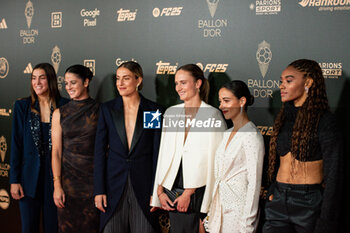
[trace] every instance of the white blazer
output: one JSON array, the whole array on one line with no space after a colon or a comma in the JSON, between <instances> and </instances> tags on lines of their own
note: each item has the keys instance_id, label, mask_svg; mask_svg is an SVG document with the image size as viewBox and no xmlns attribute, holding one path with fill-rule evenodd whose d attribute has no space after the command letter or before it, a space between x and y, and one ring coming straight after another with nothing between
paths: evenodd
<instances>
[{"instance_id":1,"label":"white blazer","mask_svg":"<svg viewBox=\"0 0 350 233\"><path fill-rule=\"evenodd\" d=\"M185 123L184 104L175 105L167 109L164 115L163 125L156 173L152 201L151 205L161 207L157 192L158 184L168 189L171 190L180 166L181 158L182 160L183 176L184 188L197 188L206 186L201 209L201 213L207 213L211 200L214 182L214 160L215 152L221 140L226 129L226 124L222 117L220 111L202 101L199 109L194 119L192 119L192 124L187 136L185 144L184 145L185 126L180 123Z\"/></svg>"},{"instance_id":2,"label":"white blazer","mask_svg":"<svg viewBox=\"0 0 350 233\"><path fill-rule=\"evenodd\" d=\"M213 193L213 199L211 203L209 214L209 232L217 233L221 232L226 233L250 233L255 232L258 221L258 216L259 198L261 183L264 153L264 143L262 135L252 122L248 122L236 133L225 149L230 135L233 129L226 130L222 141L217 150L215 158L215 167L214 171L215 177L215 181Z\"/></svg>"}]
</instances>

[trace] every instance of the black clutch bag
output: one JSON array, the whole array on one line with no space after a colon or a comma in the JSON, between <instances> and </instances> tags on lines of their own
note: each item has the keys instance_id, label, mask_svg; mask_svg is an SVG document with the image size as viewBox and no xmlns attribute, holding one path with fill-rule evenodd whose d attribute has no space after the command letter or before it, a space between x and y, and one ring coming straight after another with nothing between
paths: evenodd
<instances>
[{"instance_id":1,"label":"black clutch bag","mask_svg":"<svg viewBox=\"0 0 350 233\"><path fill-rule=\"evenodd\" d=\"M190 203L188 208L187 213L199 213L200 211L201 206L204 194L205 188L205 186L202 187L197 189L196 189L195 193L191 195ZM179 188L174 188L171 190L164 188L164 192L169 198L172 202L174 202L176 198L177 198L183 194L184 190L185 189ZM176 208L176 203L174 207Z\"/></svg>"}]
</instances>

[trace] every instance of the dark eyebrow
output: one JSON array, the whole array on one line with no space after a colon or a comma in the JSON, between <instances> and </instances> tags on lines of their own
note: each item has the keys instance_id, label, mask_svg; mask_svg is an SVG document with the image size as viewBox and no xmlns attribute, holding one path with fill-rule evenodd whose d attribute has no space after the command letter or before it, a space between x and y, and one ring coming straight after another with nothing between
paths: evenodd
<instances>
[{"instance_id":1,"label":"dark eyebrow","mask_svg":"<svg viewBox=\"0 0 350 233\"><path fill-rule=\"evenodd\" d=\"M296 78L292 75L288 75L284 77L287 78L294 78L292 79ZM283 77L280 77L281 80Z\"/></svg>"}]
</instances>

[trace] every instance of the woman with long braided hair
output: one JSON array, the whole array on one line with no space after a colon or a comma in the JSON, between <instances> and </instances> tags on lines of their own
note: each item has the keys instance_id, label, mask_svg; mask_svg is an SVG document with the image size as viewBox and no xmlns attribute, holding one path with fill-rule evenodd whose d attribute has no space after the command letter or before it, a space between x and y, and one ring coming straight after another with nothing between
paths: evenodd
<instances>
[{"instance_id":1,"label":"woman with long braided hair","mask_svg":"<svg viewBox=\"0 0 350 233\"><path fill-rule=\"evenodd\" d=\"M313 60L301 59L293 62L282 72L280 85L281 97L283 104L274 124L274 129L270 142L268 177L272 184L269 190L267 203L265 208L266 220L263 231L265 233L277 233L301 232L305 233L316 232L336 232L337 224L339 217L342 176L341 162L342 154L342 142L339 130L336 125L335 117L329 110L324 78L319 64Z\"/></svg>"}]
</instances>

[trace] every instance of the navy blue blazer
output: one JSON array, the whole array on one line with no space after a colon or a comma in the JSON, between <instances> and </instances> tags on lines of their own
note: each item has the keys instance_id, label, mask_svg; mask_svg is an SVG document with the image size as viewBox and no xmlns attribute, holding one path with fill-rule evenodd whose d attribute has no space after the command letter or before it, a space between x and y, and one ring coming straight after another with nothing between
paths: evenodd
<instances>
[{"instance_id":1,"label":"navy blue blazer","mask_svg":"<svg viewBox=\"0 0 350 233\"><path fill-rule=\"evenodd\" d=\"M31 111L31 98L30 97L15 101L12 127L11 146L10 169L10 184L17 183L21 184L25 196L35 197L39 175L40 167L40 160L39 149L35 142L38 139L41 132L39 128L32 127L33 118L33 114ZM70 100L61 97L57 103L58 107L62 106ZM34 108L40 111L38 102L36 102Z\"/></svg>"},{"instance_id":2,"label":"navy blue blazer","mask_svg":"<svg viewBox=\"0 0 350 233\"><path fill-rule=\"evenodd\" d=\"M127 177L130 176L131 183L136 197L143 212L151 224L157 229L158 220L155 214L150 212L150 199L152 192L157 162L161 133L161 129L143 129L143 119L144 111L157 111L164 112L161 106L141 96L135 127L130 150L128 148L127 139L125 129L123 103L122 96L111 101L104 103L100 106L100 112L96 134L94 162L94 195L103 194L107 194L107 206L106 213L101 213L100 230L102 231L104 227L113 214L120 199L127 181Z\"/></svg>"}]
</instances>

